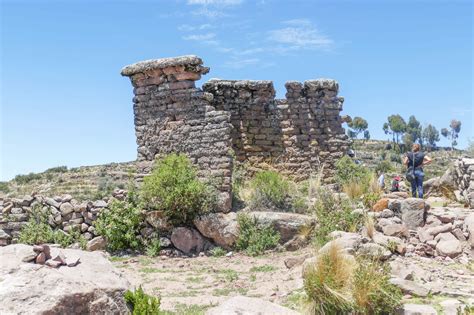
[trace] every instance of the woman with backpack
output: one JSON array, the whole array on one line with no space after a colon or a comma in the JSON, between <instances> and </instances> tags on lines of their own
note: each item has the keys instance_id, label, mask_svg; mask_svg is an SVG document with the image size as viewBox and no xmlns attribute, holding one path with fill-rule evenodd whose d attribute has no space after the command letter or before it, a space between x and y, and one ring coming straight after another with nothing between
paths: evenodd
<instances>
[{"instance_id":1,"label":"woman with backpack","mask_svg":"<svg viewBox=\"0 0 474 315\"><path fill-rule=\"evenodd\" d=\"M431 163L432 159L424 154L424 152L420 151L420 144L412 144L412 152L407 153L402 162L407 166L407 172L406 176L407 180L411 182L412 191L412 195L415 199L417 196L417 190L418 192L418 197L423 199L423 181L424 175L423 170L423 166Z\"/></svg>"}]
</instances>

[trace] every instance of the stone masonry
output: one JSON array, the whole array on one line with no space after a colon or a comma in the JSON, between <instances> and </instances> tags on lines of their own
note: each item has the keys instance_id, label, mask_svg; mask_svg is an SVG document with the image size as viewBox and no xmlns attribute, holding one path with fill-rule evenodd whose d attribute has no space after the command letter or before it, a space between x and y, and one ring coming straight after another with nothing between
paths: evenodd
<instances>
[{"instance_id":1,"label":"stone masonry","mask_svg":"<svg viewBox=\"0 0 474 315\"><path fill-rule=\"evenodd\" d=\"M298 180L307 179L313 170L323 168L326 179L331 179L334 162L343 155L348 146L340 115L344 98L338 96L338 82L326 79L310 80L303 83L291 81L286 83L286 99L276 99L272 81L250 81L212 80L204 84L203 89L195 88L195 81L208 72L209 68L202 66L202 59L193 55L178 57L143 61L123 68L121 74L130 77L134 90L134 103L135 125L138 148L138 160L152 161L159 155L174 152L186 153L198 168L200 177L213 183L220 191L220 210L226 212L231 209L231 179L234 160L259 168L263 164L269 165Z\"/></svg>"}]
</instances>

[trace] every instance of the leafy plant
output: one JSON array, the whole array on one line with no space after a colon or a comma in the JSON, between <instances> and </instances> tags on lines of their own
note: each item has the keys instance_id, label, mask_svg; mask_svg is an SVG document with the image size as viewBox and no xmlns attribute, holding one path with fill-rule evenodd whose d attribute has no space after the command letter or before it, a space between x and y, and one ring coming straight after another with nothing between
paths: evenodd
<instances>
[{"instance_id":1,"label":"leafy plant","mask_svg":"<svg viewBox=\"0 0 474 315\"><path fill-rule=\"evenodd\" d=\"M210 186L203 183L197 178L196 171L186 156L181 154L171 154L166 157L157 161L154 169L151 175L145 177L141 192L141 196L146 207L150 209L162 211L167 218L169 222L175 225L189 224L196 216L212 210L216 204L216 195Z\"/></svg>"},{"instance_id":2,"label":"leafy plant","mask_svg":"<svg viewBox=\"0 0 474 315\"><path fill-rule=\"evenodd\" d=\"M50 168L45 171L45 173L64 173L68 171L68 170L67 166L58 166L56 167Z\"/></svg>"},{"instance_id":3,"label":"leafy plant","mask_svg":"<svg viewBox=\"0 0 474 315\"><path fill-rule=\"evenodd\" d=\"M236 244L236 249L244 251L251 256L255 256L263 254L265 250L271 249L277 246L280 236L271 226L258 223L257 219L246 214L239 214L237 219L239 227L239 235Z\"/></svg>"},{"instance_id":4,"label":"leafy plant","mask_svg":"<svg viewBox=\"0 0 474 315\"><path fill-rule=\"evenodd\" d=\"M154 297L149 295L144 292L141 286L134 291L127 290L124 295L125 300L130 308L133 315L155 315L160 314L160 300L158 297Z\"/></svg>"},{"instance_id":5,"label":"leafy plant","mask_svg":"<svg viewBox=\"0 0 474 315\"><path fill-rule=\"evenodd\" d=\"M344 156L336 162L336 174L335 172L336 181L341 185L348 184L346 183L357 181L366 181L370 174L369 170L365 167L361 165L355 163L350 157Z\"/></svg>"},{"instance_id":6,"label":"leafy plant","mask_svg":"<svg viewBox=\"0 0 474 315\"><path fill-rule=\"evenodd\" d=\"M24 184L26 184L34 180L38 180L42 178L41 174L31 173L24 175L19 175L15 176L14 181L21 185Z\"/></svg>"},{"instance_id":7,"label":"leafy plant","mask_svg":"<svg viewBox=\"0 0 474 315\"><path fill-rule=\"evenodd\" d=\"M375 170L377 173L380 172L386 173L394 170L393 166L391 162L387 160L383 160L379 162L376 167Z\"/></svg>"},{"instance_id":8,"label":"leafy plant","mask_svg":"<svg viewBox=\"0 0 474 315\"><path fill-rule=\"evenodd\" d=\"M253 207L268 206L273 206L281 208L284 206L286 198L289 196L290 186L289 182L280 174L274 171L262 171L257 173L253 179L251 180L249 185L251 189L250 203Z\"/></svg>"},{"instance_id":9,"label":"leafy plant","mask_svg":"<svg viewBox=\"0 0 474 315\"><path fill-rule=\"evenodd\" d=\"M148 243L146 246L146 252L147 256L155 257L159 255L161 248L161 244L159 239L157 238L155 238L148 242Z\"/></svg>"},{"instance_id":10,"label":"leafy plant","mask_svg":"<svg viewBox=\"0 0 474 315\"><path fill-rule=\"evenodd\" d=\"M123 201L114 200L107 209L102 210L94 224L97 232L106 238L108 250L114 252L119 250L130 249L138 250L143 247L143 243L140 237L140 226L143 220L143 216L139 207L133 202L129 200Z\"/></svg>"},{"instance_id":11,"label":"leafy plant","mask_svg":"<svg viewBox=\"0 0 474 315\"><path fill-rule=\"evenodd\" d=\"M352 213L352 208L348 201L338 198L331 192L326 189L322 188L319 191L317 200L313 207L314 214L315 214L318 221L318 227L315 229L314 240L317 245L321 246L329 241L328 234L336 230L354 232L358 230L362 223L362 219L360 215Z\"/></svg>"},{"instance_id":12,"label":"leafy plant","mask_svg":"<svg viewBox=\"0 0 474 315\"><path fill-rule=\"evenodd\" d=\"M7 182L0 182L0 190L1 192L8 193L10 190L9 186Z\"/></svg>"},{"instance_id":13,"label":"leafy plant","mask_svg":"<svg viewBox=\"0 0 474 315\"><path fill-rule=\"evenodd\" d=\"M219 247L214 247L214 248L210 250L210 254L214 257L221 257L226 255L226 251L223 248Z\"/></svg>"}]
</instances>

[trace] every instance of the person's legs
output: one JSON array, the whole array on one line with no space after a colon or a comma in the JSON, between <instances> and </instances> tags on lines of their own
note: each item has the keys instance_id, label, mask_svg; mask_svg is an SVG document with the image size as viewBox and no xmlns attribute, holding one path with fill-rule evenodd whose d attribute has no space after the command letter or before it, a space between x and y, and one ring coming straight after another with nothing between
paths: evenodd
<instances>
[{"instance_id":1,"label":"person's legs","mask_svg":"<svg viewBox=\"0 0 474 315\"><path fill-rule=\"evenodd\" d=\"M421 171L415 171L416 184L418 192L418 196L419 198L423 198L423 183L424 173Z\"/></svg>"},{"instance_id":2,"label":"person's legs","mask_svg":"<svg viewBox=\"0 0 474 315\"><path fill-rule=\"evenodd\" d=\"M411 181L411 185L412 197L415 198L417 197L417 182L416 177Z\"/></svg>"}]
</instances>

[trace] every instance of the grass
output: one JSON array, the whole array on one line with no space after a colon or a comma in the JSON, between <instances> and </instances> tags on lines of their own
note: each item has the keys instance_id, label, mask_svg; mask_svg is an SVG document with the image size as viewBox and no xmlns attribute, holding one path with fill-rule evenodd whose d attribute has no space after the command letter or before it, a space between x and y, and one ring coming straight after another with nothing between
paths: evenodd
<instances>
[{"instance_id":1,"label":"grass","mask_svg":"<svg viewBox=\"0 0 474 315\"><path fill-rule=\"evenodd\" d=\"M110 256L109 259L109 261L114 262L121 262L126 261L131 258L130 257L116 256Z\"/></svg>"},{"instance_id":2,"label":"grass","mask_svg":"<svg viewBox=\"0 0 474 315\"><path fill-rule=\"evenodd\" d=\"M193 283L199 283L203 281L204 281L205 278L203 277L196 277L190 276L192 277L188 277L187 276L186 281Z\"/></svg>"},{"instance_id":3,"label":"grass","mask_svg":"<svg viewBox=\"0 0 474 315\"><path fill-rule=\"evenodd\" d=\"M160 273L167 272L161 269L150 267L144 267L139 270L139 272L147 274L154 273Z\"/></svg>"},{"instance_id":4,"label":"grass","mask_svg":"<svg viewBox=\"0 0 474 315\"><path fill-rule=\"evenodd\" d=\"M232 282L238 279L239 278L238 273L237 271L230 269L225 269L220 271L220 272L223 276L224 280L227 282Z\"/></svg>"},{"instance_id":5,"label":"grass","mask_svg":"<svg viewBox=\"0 0 474 315\"><path fill-rule=\"evenodd\" d=\"M307 296L303 289L299 289L292 292L286 297L286 301L282 305L286 307L292 309L296 311L303 311L302 306L307 298Z\"/></svg>"},{"instance_id":6,"label":"grass","mask_svg":"<svg viewBox=\"0 0 474 315\"><path fill-rule=\"evenodd\" d=\"M251 272L271 272L277 270L277 268L273 266L269 265L265 265L261 266L256 266L251 268L250 271Z\"/></svg>"}]
</instances>

